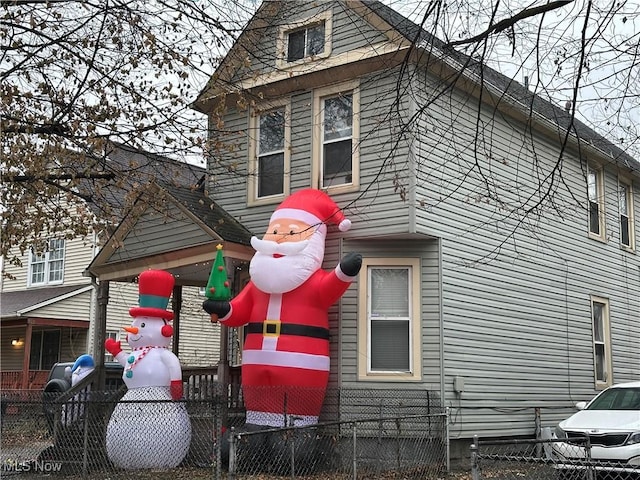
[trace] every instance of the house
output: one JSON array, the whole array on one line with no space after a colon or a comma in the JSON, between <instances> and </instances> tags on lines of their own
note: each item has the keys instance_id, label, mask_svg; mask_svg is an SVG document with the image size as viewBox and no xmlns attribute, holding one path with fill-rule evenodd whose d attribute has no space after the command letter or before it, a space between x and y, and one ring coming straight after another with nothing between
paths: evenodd
<instances>
[{"instance_id":1,"label":"house","mask_svg":"<svg viewBox=\"0 0 640 480\"><path fill-rule=\"evenodd\" d=\"M21 268L4 261L1 289L1 311L0 318L1 340L2 389L42 389L52 364L61 361L74 361L80 354L106 355L96 333L98 314L98 291L96 282L89 276L84 275L86 268L95 257L106 238L96 233L89 238L49 238L47 246L40 251L33 249L23 254ZM164 158L159 158L116 144L107 157L111 168L137 168L154 174L144 176L150 188L182 191L197 197L199 190L195 187L205 174L203 169ZM204 367L218 364L218 342L203 341L199 334L201 327L210 323L207 316L200 307L203 299L198 287L190 287L182 293L182 327L178 332L182 340L177 349L183 365ZM120 335L123 326L130 324L131 318L127 310L138 303L138 289L133 279L146 268L143 261L129 281L111 285L104 335L125 340ZM124 185L92 193L104 195L118 213L122 207L123 196L131 191ZM167 215L158 209L155 215L162 217ZM135 181L142 181L142 175L136 175Z\"/></svg>"},{"instance_id":2,"label":"house","mask_svg":"<svg viewBox=\"0 0 640 480\"><path fill-rule=\"evenodd\" d=\"M220 146L208 159L206 190L214 203L254 233L262 234L275 207L290 193L309 186L327 191L354 225L345 235L330 228L324 266L332 268L344 252L357 251L363 254L363 267L357 280L331 311L332 339L331 383L336 389L362 389L362 401L376 403L374 391L421 392L436 405L449 407L451 445L466 446L474 435L485 437L531 435L569 415L576 401L588 399L610 384L640 378L640 284L635 213L640 211L640 163L608 140L515 81L448 47L379 1L269 2L261 5L194 104L194 108L210 116L211 144ZM157 251L176 252L197 246L198 242L163 238L156 232ZM197 257L190 264L184 256L176 267L197 274ZM228 249L226 258L232 265L247 260ZM89 268L99 279L103 261L95 261ZM138 240L131 238L120 247L134 251ZM114 261L110 280L122 279L118 267ZM194 225L194 238L201 238L203 226ZM117 229L138 228L142 237L143 223ZM119 246L104 256L117 256Z\"/></svg>"}]
</instances>

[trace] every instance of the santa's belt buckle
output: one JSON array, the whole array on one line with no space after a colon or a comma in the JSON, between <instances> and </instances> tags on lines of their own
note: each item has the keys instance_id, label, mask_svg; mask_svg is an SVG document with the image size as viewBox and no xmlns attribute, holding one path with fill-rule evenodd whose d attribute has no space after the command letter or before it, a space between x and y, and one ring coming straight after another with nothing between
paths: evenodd
<instances>
[{"instance_id":1,"label":"santa's belt buckle","mask_svg":"<svg viewBox=\"0 0 640 480\"><path fill-rule=\"evenodd\" d=\"M281 320L265 320L263 323L263 336L268 337L279 337L281 329Z\"/></svg>"}]
</instances>

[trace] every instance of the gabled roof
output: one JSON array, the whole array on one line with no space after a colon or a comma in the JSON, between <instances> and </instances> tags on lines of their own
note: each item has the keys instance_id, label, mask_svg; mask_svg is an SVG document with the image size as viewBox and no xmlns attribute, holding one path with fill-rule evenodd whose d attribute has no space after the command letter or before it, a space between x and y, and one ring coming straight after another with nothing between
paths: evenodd
<instances>
[{"instance_id":1,"label":"gabled roof","mask_svg":"<svg viewBox=\"0 0 640 480\"><path fill-rule=\"evenodd\" d=\"M454 61L459 66L463 66L466 72L482 77L483 84L493 86L503 97L526 112L539 116L566 131L569 127L582 142L595 148L622 166L640 175L640 160L636 160L615 144L586 125L577 118L572 118L571 113L534 93L523 85L511 78L504 75L467 55L447 46L444 42L378 0L362 0L366 6L419 48L430 51L435 48Z\"/></svg>"},{"instance_id":2,"label":"gabled roof","mask_svg":"<svg viewBox=\"0 0 640 480\"><path fill-rule=\"evenodd\" d=\"M640 161L633 158L618 146L577 119L568 112L532 92L518 82L498 72L467 55L454 49L421 27L386 5L377 0L351 1L343 2L349 7L360 13L366 11L376 16L380 24L387 24L390 28L384 32L391 39L391 30L406 40L397 44L404 46L412 43L418 51L424 54L405 58L423 58L444 63L467 79L489 91L502 107L508 105L526 119L530 117L546 131L562 140L567 129L580 147L594 149L598 154L635 174L640 176ZM280 11L284 1L263 1L204 89L200 93L192 106L202 111L209 100L219 92L226 91L230 92L239 88L233 84L234 77L243 63L246 50L251 52L251 40L261 32Z\"/></svg>"},{"instance_id":3,"label":"gabled roof","mask_svg":"<svg viewBox=\"0 0 640 480\"><path fill-rule=\"evenodd\" d=\"M34 310L57 302L85 292L93 289L92 285L75 285L71 286L66 286L39 288L32 288L20 291L2 293L0 304L0 318L4 319L11 318L21 317Z\"/></svg>"},{"instance_id":4,"label":"gabled roof","mask_svg":"<svg viewBox=\"0 0 640 480\"><path fill-rule=\"evenodd\" d=\"M104 158L96 159L99 166L105 173L116 173L117 181L99 185L88 179L83 180L78 188L86 197L91 199L89 205L97 217L108 222L118 222L126 213L126 209L132 202L130 196L143 186L158 181L178 186L195 187L204 181L206 170L201 167L156 154L139 150L120 143L111 141L107 146ZM109 211L103 210L104 206L110 206Z\"/></svg>"},{"instance_id":5,"label":"gabled roof","mask_svg":"<svg viewBox=\"0 0 640 480\"><path fill-rule=\"evenodd\" d=\"M196 218L213 231L217 233L222 240L249 246L252 234L248 229L211 199L205 195L202 188L195 189L171 185L162 182L158 182L176 201L180 203Z\"/></svg>"},{"instance_id":6,"label":"gabled roof","mask_svg":"<svg viewBox=\"0 0 640 480\"><path fill-rule=\"evenodd\" d=\"M128 214L118 225L98 254L87 268L86 273L102 280L131 281L143 270L153 268L168 270L176 279L176 285L206 285L217 244L223 244L228 258L247 262L254 255L250 243L252 233L205 194L201 184L198 188L181 186L159 180L149 185ZM147 195L162 198L170 215L160 215L143 199Z\"/></svg>"}]
</instances>

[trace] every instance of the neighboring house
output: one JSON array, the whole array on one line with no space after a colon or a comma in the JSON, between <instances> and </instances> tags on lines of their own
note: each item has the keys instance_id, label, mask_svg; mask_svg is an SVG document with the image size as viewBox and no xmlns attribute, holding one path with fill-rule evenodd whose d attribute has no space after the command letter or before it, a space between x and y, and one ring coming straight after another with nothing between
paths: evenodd
<instances>
[{"instance_id":1,"label":"neighboring house","mask_svg":"<svg viewBox=\"0 0 640 480\"><path fill-rule=\"evenodd\" d=\"M326 190L354 224L346 235L329 230L325 268L333 268L344 251L360 251L365 259L358 280L331 311L332 332L331 384L336 388L363 389L363 401L377 403L371 389L420 390L436 404L451 408L450 436L462 445L474 436L532 435L541 424L548 426L569 415L576 400L587 400L607 385L640 378L640 258L637 252L635 214L640 211L640 163L577 120L572 123L569 113L534 95L522 85L446 47L436 39L380 2L264 2L193 105L211 117L212 145L228 145L209 158L207 192L216 205L261 236L274 209L291 192L308 186ZM190 231L193 240L168 235L175 225L145 227L144 213L136 224L118 226L116 242L88 268L98 279L126 279L126 264L112 259L127 251L126 261L136 261L135 248L141 243L126 232L137 230L141 239L153 236L153 250L176 259L171 267L206 285L206 270L198 267L198 256L179 255L210 237L207 227L186 217L174 227ZM245 276L233 278L235 291L246 276L246 259L225 244L227 261Z\"/></svg>"},{"instance_id":2,"label":"neighboring house","mask_svg":"<svg viewBox=\"0 0 640 480\"><path fill-rule=\"evenodd\" d=\"M63 239L59 237L47 239L48 245L40 252L33 249L22 256L22 268L3 262L3 277L0 292L0 309L2 388L41 388L46 380L50 366L59 361L72 361L80 355L89 352L95 355L105 355L103 348L94 341L97 317L97 289L90 276L84 275L85 270L98 252L102 240L96 234L90 238ZM209 320L200 307L203 299L198 288L191 286L182 292L182 321L180 331L179 355L184 366L217 366L219 356L218 343L202 339L199 333L204 325L209 325ZM194 166L189 166L164 158L158 161L119 145L108 157L113 168L132 168L137 165L154 171L154 177L136 175L136 181L146 178L151 183L156 175L172 188L198 191L196 187L204 175L204 170ZM106 335L124 341L121 327L130 324L129 308L138 304L138 285L130 283L113 283L109 292L110 297L106 321ZM102 194L111 195L116 212L126 192L113 189ZM144 263L137 268L136 275L145 269ZM172 178L178 186L168 183L165 178Z\"/></svg>"}]
</instances>

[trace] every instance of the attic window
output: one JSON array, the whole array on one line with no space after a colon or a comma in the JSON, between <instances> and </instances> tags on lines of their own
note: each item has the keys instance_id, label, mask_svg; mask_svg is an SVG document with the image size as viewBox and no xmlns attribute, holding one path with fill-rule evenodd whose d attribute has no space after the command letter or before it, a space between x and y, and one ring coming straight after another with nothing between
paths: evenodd
<instances>
[{"instance_id":1,"label":"attic window","mask_svg":"<svg viewBox=\"0 0 640 480\"><path fill-rule=\"evenodd\" d=\"M308 57L319 55L324 52L325 36L325 21L303 28L291 31L287 35L287 62L293 62Z\"/></svg>"},{"instance_id":2,"label":"attic window","mask_svg":"<svg viewBox=\"0 0 640 480\"><path fill-rule=\"evenodd\" d=\"M277 58L276 63L278 68L288 68L304 62L319 60L328 57L331 52L332 12L329 10L313 16L279 27L277 42Z\"/></svg>"}]
</instances>

